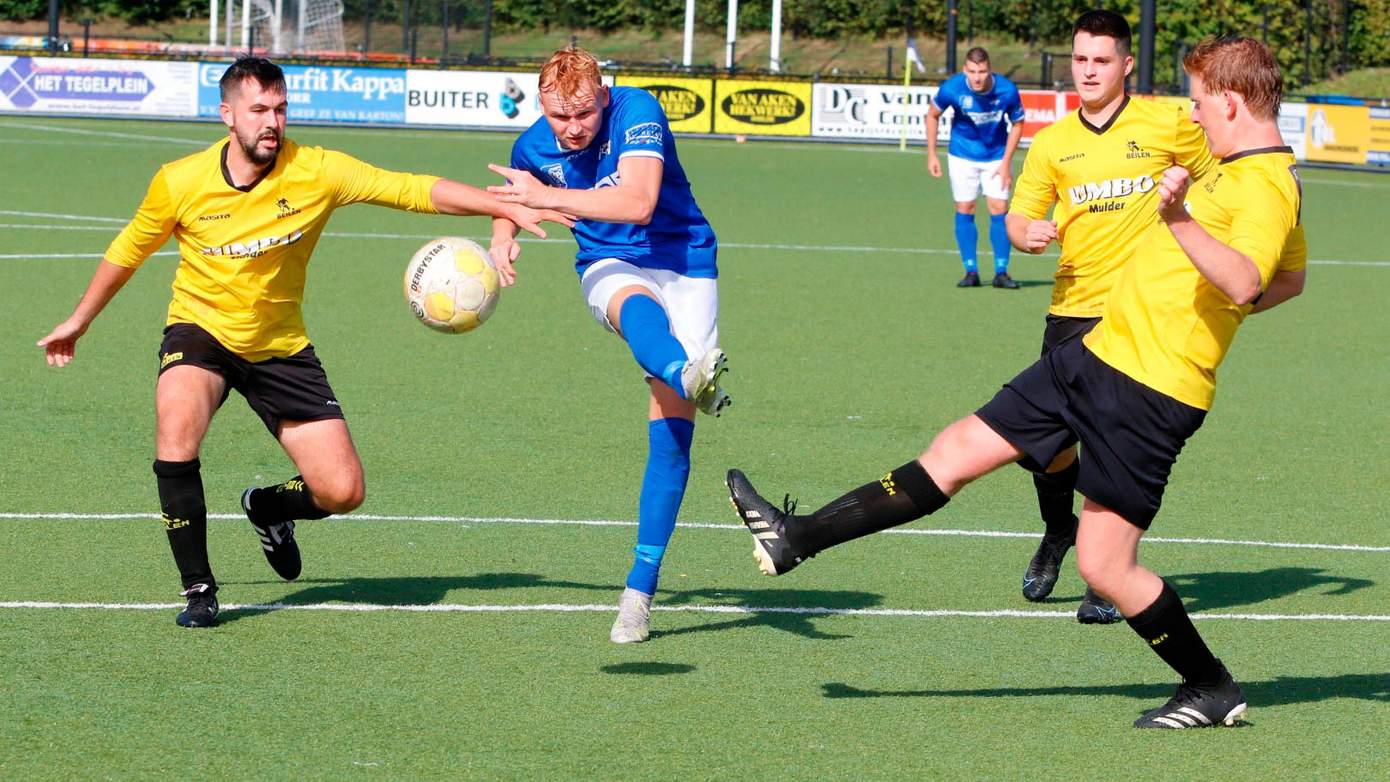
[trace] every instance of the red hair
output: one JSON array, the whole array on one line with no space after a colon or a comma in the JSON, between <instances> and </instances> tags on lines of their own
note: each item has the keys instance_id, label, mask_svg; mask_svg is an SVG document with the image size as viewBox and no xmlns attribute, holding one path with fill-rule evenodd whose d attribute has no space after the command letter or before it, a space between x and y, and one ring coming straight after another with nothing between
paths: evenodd
<instances>
[{"instance_id":1,"label":"red hair","mask_svg":"<svg viewBox=\"0 0 1390 782\"><path fill-rule=\"evenodd\" d=\"M576 47L568 47L555 52L542 68L539 81L539 89L544 92L557 91L561 96L572 97L587 90L596 94L603 84L599 64L591 53Z\"/></svg>"}]
</instances>

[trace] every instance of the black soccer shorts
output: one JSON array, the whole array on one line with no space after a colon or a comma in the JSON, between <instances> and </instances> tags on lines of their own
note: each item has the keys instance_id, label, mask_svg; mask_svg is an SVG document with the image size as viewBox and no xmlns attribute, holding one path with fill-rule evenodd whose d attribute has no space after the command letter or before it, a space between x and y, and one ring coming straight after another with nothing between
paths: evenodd
<instances>
[{"instance_id":1,"label":"black soccer shorts","mask_svg":"<svg viewBox=\"0 0 1390 782\"><path fill-rule=\"evenodd\" d=\"M1060 453L1078 442L1082 445L1077 489L1082 495L1118 513L1134 525L1147 530L1158 510L1171 468L1187 439L1200 427L1207 413L1153 390L1104 363L1087 349L1081 339L1067 340L1010 381L975 414L1025 455L1020 464L1038 473Z\"/></svg>"},{"instance_id":2,"label":"black soccer shorts","mask_svg":"<svg viewBox=\"0 0 1390 782\"><path fill-rule=\"evenodd\" d=\"M160 360L159 375L175 366L193 365L215 372L226 380L227 388L218 404L224 403L232 388L239 392L273 435L278 438L281 423L285 421L306 421L345 418L339 403L311 344L292 356L256 362L247 361L226 348L212 335L197 325L177 322L166 327L159 353Z\"/></svg>"}]
</instances>

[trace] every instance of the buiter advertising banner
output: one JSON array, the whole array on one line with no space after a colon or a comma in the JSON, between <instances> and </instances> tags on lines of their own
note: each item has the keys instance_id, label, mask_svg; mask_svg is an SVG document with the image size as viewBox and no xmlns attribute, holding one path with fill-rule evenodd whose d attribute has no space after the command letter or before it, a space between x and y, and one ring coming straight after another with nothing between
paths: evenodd
<instances>
[{"instance_id":1,"label":"buiter advertising banner","mask_svg":"<svg viewBox=\"0 0 1390 782\"><path fill-rule=\"evenodd\" d=\"M721 80L715 81L715 109L714 132L728 134L791 136L811 136L811 115L812 89L810 83L764 81L735 79Z\"/></svg>"},{"instance_id":2,"label":"buiter advertising banner","mask_svg":"<svg viewBox=\"0 0 1390 782\"><path fill-rule=\"evenodd\" d=\"M617 86L641 87L651 93L661 105L673 131L682 132L707 133L712 131L714 114L713 99L713 80L669 77L618 76Z\"/></svg>"},{"instance_id":3,"label":"buiter advertising banner","mask_svg":"<svg viewBox=\"0 0 1390 782\"><path fill-rule=\"evenodd\" d=\"M196 103L195 63L58 58L0 57L0 110L64 113L190 117L194 115Z\"/></svg>"},{"instance_id":4,"label":"buiter advertising banner","mask_svg":"<svg viewBox=\"0 0 1390 782\"><path fill-rule=\"evenodd\" d=\"M938 87L905 87L897 85L816 83L813 94L812 135L820 137L876 139L898 139L906 128L908 138L916 142L923 141L925 118ZM948 139L948 123L942 122L938 130L939 139Z\"/></svg>"},{"instance_id":5,"label":"buiter advertising banner","mask_svg":"<svg viewBox=\"0 0 1390 782\"><path fill-rule=\"evenodd\" d=\"M525 129L542 116L538 99L538 73L513 73L410 70L407 79L406 106L406 123L412 124L444 125L503 129L508 128Z\"/></svg>"},{"instance_id":6,"label":"buiter advertising banner","mask_svg":"<svg viewBox=\"0 0 1390 782\"><path fill-rule=\"evenodd\" d=\"M1366 162L1373 165L1384 166L1390 165L1390 108L1372 107L1369 111L1370 136Z\"/></svg>"},{"instance_id":7,"label":"buiter advertising banner","mask_svg":"<svg viewBox=\"0 0 1390 782\"><path fill-rule=\"evenodd\" d=\"M289 121L401 124L406 121L405 108L406 72L402 69L391 69L287 65L283 67L286 79ZM198 117L215 117L219 115L220 94L219 80L230 63L200 63L198 75Z\"/></svg>"},{"instance_id":8,"label":"buiter advertising banner","mask_svg":"<svg viewBox=\"0 0 1390 782\"><path fill-rule=\"evenodd\" d=\"M1369 112L1366 106L1311 104L1307 104L1308 126L1306 141L1307 161L1361 164L1367 163L1370 134Z\"/></svg>"}]
</instances>

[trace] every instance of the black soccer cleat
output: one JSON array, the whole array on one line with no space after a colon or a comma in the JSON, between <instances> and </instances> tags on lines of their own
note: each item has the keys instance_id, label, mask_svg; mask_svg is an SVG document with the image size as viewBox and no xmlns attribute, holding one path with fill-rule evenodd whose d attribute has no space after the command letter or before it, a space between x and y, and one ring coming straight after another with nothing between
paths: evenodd
<instances>
[{"instance_id":1,"label":"black soccer cleat","mask_svg":"<svg viewBox=\"0 0 1390 782\"><path fill-rule=\"evenodd\" d=\"M195 584L181 592L180 595L188 598L187 606L176 616L176 625L187 628L205 628L214 626L217 622L219 607L215 594L216 588L208 584Z\"/></svg>"},{"instance_id":2,"label":"black soccer cleat","mask_svg":"<svg viewBox=\"0 0 1390 782\"><path fill-rule=\"evenodd\" d=\"M1032 602L1038 602L1050 595L1058 579L1060 566L1067 551L1075 544L1075 529L1066 537L1055 537L1044 535L1025 572L1022 584L1022 593L1024 598Z\"/></svg>"},{"instance_id":3,"label":"black soccer cleat","mask_svg":"<svg viewBox=\"0 0 1390 782\"><path fill-rule=\"evenodd\" d=\"M292 581L300 575L302 567L301 555L294 535L295 525L293 521L270 524L265 524L257 521L252 510L250 501L251 493L256 489L248 489L243 493L241 502L243 509L259 538L265 557L275 572L284 580Z\"/></svg>"},{"instance_id":4,"label":"black soccer cleat","mask_svg":"<svg viewBox=\"0 0 1390 782\"><path fill-rule=\"evenodd\" d=\"M1006 272L1000 272L995 275L992 282L993 288L1010 289L1018 289L1021 287L1019 283L1011 278Z\"/></svg>"},{"instance_id":5,"label":"black soccer cleat","mask_svg":"<svg viewBox=\"0 0 1390 782\"><path fill-rule=\"evenodd\" d=\"M980 287L981 283L978 272L967 272L955 286L959 288Z\"/></svg>"},{"instance_id":6,"label":"black soccer cleat","mask_svg":"<svg viewBox=\"0 0 1390 782\"><path fill-rule=\"evenodd\" d=\"M791 544L786 535L787 525L792 522L792 515L796 504L784 498L784 509L779 510L758 494L744 474L736 469L731 469L727 475L726 484L730 492L730 500L740 519L754 536L754 558L760 570L767 575L774 576L784 574L815 554L801 551Z\"/></svg>"},{"instance_id":7,"label":"black soccer cleat","mask_svg":"<svg viewBox=\"0 0 1390 782\"><path fill-rule=\"evenodd\" d=\"M1180 729L1198 727L1235 726L1248 708L1241 689L1223 665L1219 683L1210 687L1199 687L1184 683L1179 685L1173 698L1159 708L1147 712L1134 722L1135 728Z\"/></svg>"},{"instance_id":8,"label":"black soccer cleat","mask_svg":"<svg viewBox=\"0 0 1390 782\"><path fill-rule=\"evenodd\" d=\"M1101 597L1089 586L1077 611L1077 621L1083 624L1113 624L1123 621L1124 617L1120 614L1113 604Z\"/></svg>"}]
</instances>

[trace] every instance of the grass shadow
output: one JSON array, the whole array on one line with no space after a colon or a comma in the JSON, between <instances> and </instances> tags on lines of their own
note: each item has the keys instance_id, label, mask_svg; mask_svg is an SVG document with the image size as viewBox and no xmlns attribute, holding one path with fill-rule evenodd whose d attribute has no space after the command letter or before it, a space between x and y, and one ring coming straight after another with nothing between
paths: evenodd
<instances>
[{"instance_id":1,"label":"grass shadow","mask_svg":"<svg viewBox=\"0 0 1390 782\"><path fill-rule=\"evenodd\" d=\"M830 611L872 608L882 603L882 596L874 593L841 590L753 589L699 589L673 592L663 596L658 604L670 607L711 605L730 606L737 618L666 630L653 630L652 638L669 637L701 632L714 632L755 627L768 627L806 638L821 640L836 640L852 636L823 632L815 626L815 619L831 615ZM821 610L803 608L814 605Z\"/></svg>"},{"instance_id":2,"label":"grass shadow","mask_svg":"<svg viewBox=\"0 0 1390 782\"><path fill-rule=\"evenodd\" d=\"M1190 612L1209 612L1236 607L1251 605L1277 599L1310 589L1321 589L1324 596L1344 595L1375 585L1376 582L1366 579L1342 577L1325 573L1324 569L1305 567L1279 567L1256 572L1215 572L1172 575L1166 577L1182 597Z\"/></svg>"},{"instance_id":3,"label":"grass shadow","mask_svg":"<svg viewBox=\"0 0 1390 782\"><path fill-rule=\"evenodd\" d=\"M662 676L690 673L696 669L694 665L684 664L653 662L627 662L600 666L599 671L609 674L626 675Z\"/></svg>"}]
</instances>

